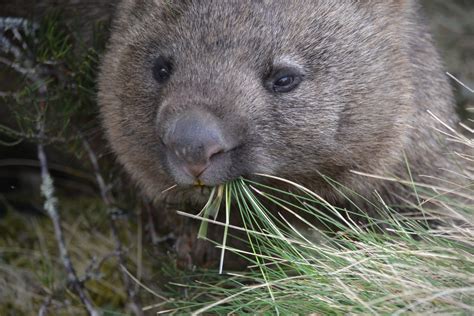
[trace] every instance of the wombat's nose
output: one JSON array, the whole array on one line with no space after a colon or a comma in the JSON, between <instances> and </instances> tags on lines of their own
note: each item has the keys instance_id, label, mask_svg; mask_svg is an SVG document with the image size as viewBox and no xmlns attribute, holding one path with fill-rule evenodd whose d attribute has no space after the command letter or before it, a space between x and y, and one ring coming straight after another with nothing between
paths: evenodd
<instances>
[{"instance_id":1,"label":"wombat's nose","mask_svg":"<svg viewBox=\"0 0 474 316\"><path fill-rule=\"evenodd\" d=\"M217 119L210 114L198 112L191 112L180 116L174 123L166 134L164 141L166 146L176 160L174 163L181 167L185 172L194 177L198 177L210 164L213 156L226 151L228 148L221 128Z\"/></svg>"}]
</instances>

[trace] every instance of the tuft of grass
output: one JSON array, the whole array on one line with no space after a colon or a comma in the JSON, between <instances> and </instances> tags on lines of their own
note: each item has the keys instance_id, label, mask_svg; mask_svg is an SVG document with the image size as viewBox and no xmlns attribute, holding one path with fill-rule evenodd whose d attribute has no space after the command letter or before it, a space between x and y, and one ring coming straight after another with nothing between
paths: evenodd
<instances>
[{"instance_id":1,"label":"tuft of grass","mask_svg":"<svg viewBox=\"0 0 474 316\"><path fill-rule=\"evenodd\" d=\"M190 300L176 300L169 302L167 312L200 314L204 313L229 314L360 314L474 314L474 176L467 170L465 176L470 176L468 187L463 187L461 201L452 190L405 181L417 196L417 205L411 205L421 216L400 213L382 201L376 209L376 214L371 216L356 207L352 210L336 208L315 193L293 182L273 176L259 175L289 185L292 189L285 191L253 181L241 178L216 189L202 212L196 216L180 212L180 214L202 220L204 228L210 222L235 230L245 232L247 249L237 249L226 246L226 235L218 245L222 249L221 270L224 263L224 251L230 251L245 257L249 265L246 271L226 274L218 279L197 282L181 286L197 294ZM228 215L225 222L217 222L208 216L216 213L223 200L227 214L230 203L234 205L233 214L239 213L243 224L239 227L229 225ZM474 140L447 127L445 132L452 140L465 144L468 154L474 147ZM466 163L474 157L465 154ZM442 205L442 213L436 206ZM328 179L337 189L337 184Z\"/></svg>"}]
</instances>

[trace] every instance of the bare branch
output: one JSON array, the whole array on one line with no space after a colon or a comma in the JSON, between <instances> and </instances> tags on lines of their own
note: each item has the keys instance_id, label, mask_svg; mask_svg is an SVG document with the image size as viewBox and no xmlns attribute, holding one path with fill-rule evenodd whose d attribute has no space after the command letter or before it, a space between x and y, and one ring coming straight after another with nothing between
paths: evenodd
<instances>
[{"instance_id":1,"label":"bare branch","mask_svg":"<svg viewBox=\"0 0 474 316\"><path fill-rule=\"evenodd\" d=\"M6 31L9 30L16 29L16 30L20 29L24 31L28 34L32 31L36 30L38 27L38 25L24 18L12 17L0 17L0 30Z\"/></svg>"},{"instance_id":2,"label":"bare branch","mask_svg":"<svg viewBox=\"0 0 474 316\"><path fill-rule=\"evenodd\" d=\"M9 39L2 35L0 35L0 48L3 52L7 54L10 53L18 60L22 55L22 53L20 49L14 45L13 45Z\"/></svg>"},{"instance_id":3,"label":"bare branch","mask_svg":"<svg viewBox=\"0 0 474 316\"><path fill-rule=\"evenodd\" d=\"M53 224L56 239L60 253L61 260L66 270L68 281L71 286L78 295L88 312L92 316L98 316L100 315L99 311L95 309L82 284L79 280L69 255L64 238L59 211L58 210L58 201L55 196L53 180L49 172L47 158L44 149L44 144L40 141L37 147L38 153L38 157L40 164L42 184L41 185L41 192L45 199L44 203L44 207ZM42 119L39 119L39 132L40 140L44 133L44 123ZM47 306L45 304L40 311L41 312L46 310Z\"/></svg>"},{"instance_id":4,"label":"bare branch","mask_svg":"<svg viewBox=\"0 0 474 316\"><path fill-rule=\"evenodd\" d=\"M97 157L87 140L82 137L83 145L88 155L94 171L101 196L108 209L112 234L115 242L115 251L118 256L120 266L125 267L126 265L123 248L118 232L117 224L116 222L117 218L116 214L117 212L114 206L114 200L106 183L100 172L100 169ZM122 270L121 268L124 285L126 289L129 302L129 306L135 315L143 315L142 307L137 296L137 289L133 287L133 283L129 275Z\"/></svg>"}]
</instances>

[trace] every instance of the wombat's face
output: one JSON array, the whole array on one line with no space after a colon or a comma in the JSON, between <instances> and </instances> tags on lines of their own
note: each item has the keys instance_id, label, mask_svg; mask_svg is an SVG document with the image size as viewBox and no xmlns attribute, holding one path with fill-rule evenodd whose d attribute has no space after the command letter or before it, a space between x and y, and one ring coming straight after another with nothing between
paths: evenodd
<instances>
[{"instance_id":1,"label":"wombat's face","mask_svg":"<svg viewBox=\"0 0 474 316\"><path fill-rule=\"evenodd\" d=\"M371 170L388 163L389 152L398 148L401 127L410 111L404 77L403 48L397 38L402 32L396 22L397 6L401 1L375 1L367 4L344 0L322 1L268 1L221 1L128 0L121 3L108 52L104 58L100 81L100 101L104 123L111 144L124 166L151 196L158 197L162 191L176 183L182 192L193 191L194 185L214 186L242 176L251 176L256 173L272 174L292 179L315 188L321 185L318 174L325 174L345 182L351 169ZM390 23L383 22L391 15Z\"/></svg>"}]
</instances>

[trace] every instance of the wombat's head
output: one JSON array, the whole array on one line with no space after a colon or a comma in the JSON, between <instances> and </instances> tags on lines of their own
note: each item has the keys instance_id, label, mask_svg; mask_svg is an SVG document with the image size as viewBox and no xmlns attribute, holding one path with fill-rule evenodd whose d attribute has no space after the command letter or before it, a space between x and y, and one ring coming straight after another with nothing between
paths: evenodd
<instances>
[{"instance_id":1,"label":"wombat's head","mask_svg":"<svg viewBox=\"0 0 474 316\"><path fill-rule=\"evenodd\" d=\"M192 191L195 184L214 186L242 176L265 173L293 179L314 188L322 187L318 173L326 174L346 184L351 169L371 170L389 166L393 155L403 142L402 129L412 111L409 106L410 92L406 64L403 16L401 8L406 1L290 0L231 1L215 0L125 0L119 7L108 52L104 57L100 80L100 103L105 127L111 144L122 164L152 197L158 197L161 191L175 184L183 191Z\"/></svg>"}]
</instances>

